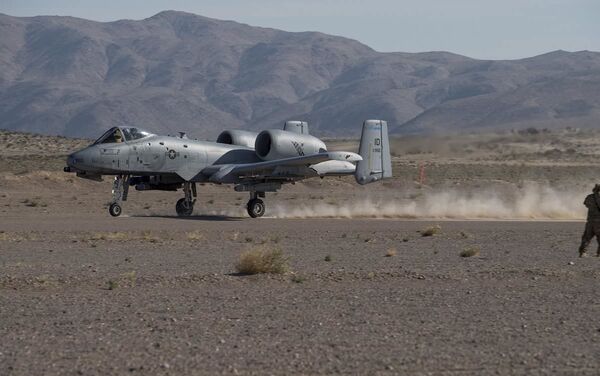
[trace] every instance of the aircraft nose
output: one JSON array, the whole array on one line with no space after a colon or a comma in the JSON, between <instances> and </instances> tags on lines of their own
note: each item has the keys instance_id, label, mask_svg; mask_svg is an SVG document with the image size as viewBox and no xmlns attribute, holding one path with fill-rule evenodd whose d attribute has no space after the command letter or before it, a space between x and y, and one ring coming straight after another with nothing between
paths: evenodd
<instances>
[{"instance_id":1,"label":"aircraft nose","mask_svg":"<svg viewBox=\"0 0 600 376\"><path fill-rule=\"evenodd\" d=\"M68 156L66 162L68 167L75 167L76 164L78 159L78 153L76 152L69 155Z\"/></svg>"},{"instance_id":2,"label":"aircraft nose","mask_svg":"<svg viewBox=\"0 0 600 376\"><path fill-rule=\"evenodd\" d=\"M80 167L85 163L85 155L87 154L85 150L81 150L68 155L68 156L66 161L68 166L73 168Z\"/></svg>"}]
</instances>

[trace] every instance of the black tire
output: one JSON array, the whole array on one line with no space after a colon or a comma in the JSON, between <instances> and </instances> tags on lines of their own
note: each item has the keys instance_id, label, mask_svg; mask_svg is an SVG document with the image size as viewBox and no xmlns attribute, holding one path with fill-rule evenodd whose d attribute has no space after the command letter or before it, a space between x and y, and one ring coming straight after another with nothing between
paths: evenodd
<instances>
[{"instance_id":1,"label":"black tire","mask_svg":"<svg viewBox=\"0 0 600 376\"><path fill-rule=\"evenodd\" d=\"M186 203L186 199L182 198L177 201L176 206L176 211L178 216L186 217L190 216L193 212L193 204L191 203Z\"/></svg>"},{"instance_id":2,"label":"black tire","mask_svg":"<svg viewBox=\"0 0 600 376\"><path fill-rule=\"evenodd\" d=\"M262 217L265 213L266 207L263 201L259 199L252 199L248 202L247 207L247 211L251 218L257 218Z\"/></svg>"},{"instance_id":3,"label":"black tire","mask_svg":"<svg viewBox=\"0 0 600 376\"><path fill-rule=\"evenodd\" d=\"M121 206L117 203L112 203L109 208L109 212L111 216L116 217L120 216L122 212L122 210Z\"/></svg>"}]
</instances>

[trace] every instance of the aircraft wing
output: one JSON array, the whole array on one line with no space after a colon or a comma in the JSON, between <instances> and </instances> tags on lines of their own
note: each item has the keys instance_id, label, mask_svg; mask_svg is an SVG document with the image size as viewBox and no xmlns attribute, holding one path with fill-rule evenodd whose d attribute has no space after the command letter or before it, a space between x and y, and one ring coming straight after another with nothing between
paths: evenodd
<instances>
[{"instance_id":1,"label":"aircraft wing","mask_svg":"<svg viewBox=\"0 0 600 376\"><path fill-rule=\"evenodd\" d=\"M278 169L301 167L306 167L326 161L334 160L352 162L357 162L362 160L361 156L355 153L349 152L324 152L305 156L301 156L254 163L242 164L212 165L202 170L203 174L209 176L209 181L217 183L231 183L237 181L239 178L248 176L269 174Z\"/></svg>"}]
</instances>

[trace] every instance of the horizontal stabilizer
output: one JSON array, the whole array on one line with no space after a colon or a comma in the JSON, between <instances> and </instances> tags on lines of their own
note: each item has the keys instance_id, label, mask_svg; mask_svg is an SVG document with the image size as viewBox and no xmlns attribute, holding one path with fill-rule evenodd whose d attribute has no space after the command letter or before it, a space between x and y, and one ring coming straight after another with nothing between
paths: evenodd
<instances>
[{"instance_id":1,"label":"horizontal stabilizer","mask_svg":"<svg viewBox=\"0 0 600 376\"><path fill-rule=\"evenodd\" d=\"M331 160L349 162L356 162L362 160L361 156L355 153L349 152L324 152L315 154L254 163L242 164L218 165L210 166L202 170L203 174L209 176L209 181L217 183L228 183L235 182L238 177L249 174L257 174L261 172L274 170L276 168L282 167L309 166Z\"/></svg>"}]
</instances>

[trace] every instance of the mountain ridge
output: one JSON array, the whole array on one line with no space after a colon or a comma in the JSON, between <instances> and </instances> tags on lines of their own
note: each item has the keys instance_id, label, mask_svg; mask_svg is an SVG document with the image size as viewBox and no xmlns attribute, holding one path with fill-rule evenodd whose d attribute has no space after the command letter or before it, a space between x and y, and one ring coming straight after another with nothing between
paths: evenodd
<instances>
[{"instance_id":1,"label":"mountain ridge","mask_svg":"<svg viewBox=\"0 0 600 376\"><path fill-rule=\"evenodd\" d=\"M0 103L0 128L77 137L93 137L112 125L137 125L159 133L173 133L181 129L201 137L214 137L222 129L239 128L255 130L280 126L286 119L308 120L314 133L325 136L356 136L363 120L370 117L387 119L393 132L406 133L437 131L447 132L515 128L530 126L551 127L577 126L594 127L600 118L600 53L587 51L569 52L559 50L525 59L511 60L479 60L445 51L416 53L378 52L356 40L315 32L289 32L214 19L178 11L164 11L143 20L89 21L81 18L58 16L15 17L0 14Z\"/></svg>"}]
</instances>

